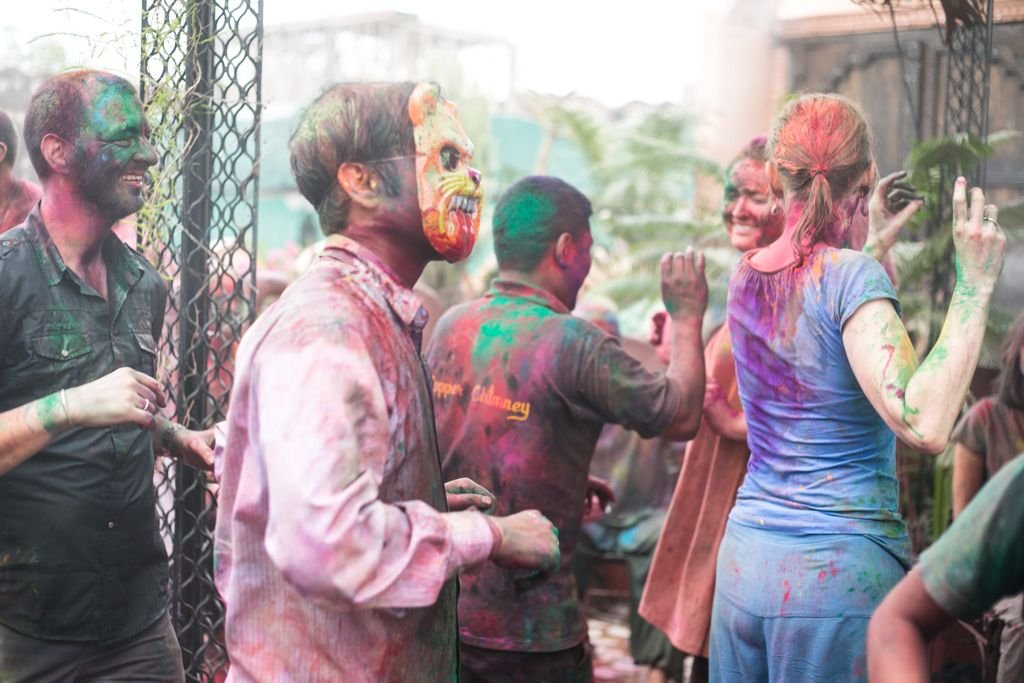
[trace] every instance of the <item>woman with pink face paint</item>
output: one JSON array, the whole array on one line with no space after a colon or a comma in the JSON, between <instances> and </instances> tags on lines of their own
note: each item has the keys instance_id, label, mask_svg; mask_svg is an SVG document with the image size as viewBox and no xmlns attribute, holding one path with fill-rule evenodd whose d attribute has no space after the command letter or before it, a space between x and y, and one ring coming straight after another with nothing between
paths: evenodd
<instances>
[{"instance_id":1,"label":"woman with pink face paint","mask_svg":"<svg viewBox=\"0 0 1024 683\"><path fill-rule=\"evenodd\" d=\"M750 451L748 466L719 549L710 640L710 681L866 681L865 637L870 614L910 566L910 546L905 524L899 514L895 459L896 436L920 452L938 453L945 447L978 359L991 293L1001 268L1005 238L980 189L973 189L969 207L965 180L959 178L953 194L954 238L957 254L957 282L943 329L934 348L920 364L899 316L900 306L891 280L877 260L865 252L839 248L849 240L849 226L858 214L883 227L874 236L893 237L920 205L916 200L894 214L884 206L898 173L877 184L868 125L858 107L838 95L810 94L793 101L776 117L768 146L767 176L774 194L782 197L785 228L779 240L743 255L729 286L728 322Z\"/></svg>"},{"instance_id":2,"label":"woman with pink face paint","mask_svg":"<svg viewBox=\"0 0 1024 683\"><path fill-rule=\"evenodd\" d=\"M702 426L687 448L682 468L655 554L640 607L640 615L664 632L679 650L694 657L690 680L695 683L707 680L709 631L716 559L729 512L746 470L748 455L745 424L736 386L735 368L727 326L723 325L712 336L705 349L707 385ZM766 136L752 138L729 167L725 189L723 219L732 246L741 253L769 244L780 236L783 227L781 202L771 194L766 171ZM655 340L670 339L663 329L655 329ZM655 326L668 324L664 313L656 318ZM657 345L658 351L667 350L668 343Z\"/></svg>"}]
</instances>

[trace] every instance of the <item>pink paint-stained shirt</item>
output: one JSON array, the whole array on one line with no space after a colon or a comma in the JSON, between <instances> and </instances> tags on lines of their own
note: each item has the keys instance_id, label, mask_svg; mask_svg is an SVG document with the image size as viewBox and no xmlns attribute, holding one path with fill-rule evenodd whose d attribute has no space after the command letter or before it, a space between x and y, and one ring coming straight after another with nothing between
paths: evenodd
<instances>
[{"instance_id":1,"label":"pink paint-stained shirt","mask_svg":"<svg viewBox=\"0 0 1024 683\"><path fill-rule=\"evenodd\" d=\"M5 197L0 197L0 233L3 233L24 222L33 208L39 201L41 197L41 188L37 184L23 179L13 178Z\"/></svg>"},{"instance_id":2,"label":"pink paint-stained shirt","mask_svg":"<svg viewBox=\"0 0 1024 683\"><path fill-rule=\"evenodd\" d=\"M456 594L454 575L460 567L480 563L488 557L495 539L487 520L478 512L447 513L434 427L430 385L417 346L427 316L413 292L402 285L372 253L346 238L334 235L316 263L257 322L242 341L223 446L217 463L221 484L216 542L217 584L226 604L226 643L231 662L229 681L403 683L455 681L457 673Z\"/></svg>"}]
</instances>

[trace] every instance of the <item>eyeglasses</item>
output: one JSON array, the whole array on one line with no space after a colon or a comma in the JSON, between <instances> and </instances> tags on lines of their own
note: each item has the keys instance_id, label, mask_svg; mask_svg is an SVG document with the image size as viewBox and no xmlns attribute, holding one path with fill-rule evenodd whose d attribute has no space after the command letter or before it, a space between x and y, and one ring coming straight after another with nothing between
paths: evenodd
<instances>
[{"instance_id":1,"label":"eyeglasses","mask_svg":"<svg viewBox=\"0 0 1024 683\"><path fill-rule=\"evenodd\" d=\"M379 159L367 160L360 163L369 164L381 163L406 159L412 159L422 155L416 154L411 155L404 155L385 158Z\"/></svg>"}]
</instances>

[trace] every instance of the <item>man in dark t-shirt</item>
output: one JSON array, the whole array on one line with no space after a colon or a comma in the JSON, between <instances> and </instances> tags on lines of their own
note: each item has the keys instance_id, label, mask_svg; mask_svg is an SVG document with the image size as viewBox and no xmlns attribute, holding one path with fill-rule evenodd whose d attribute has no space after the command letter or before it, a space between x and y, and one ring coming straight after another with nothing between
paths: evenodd
<instances>
[{"instance_id":1,"label":"man in dark t-shirt","mask_svg":"<svg viewBox=\"0 0 1024 683\"><path fill-rule=\"evenodd\" d=\"M495 251L500 273L484 297L451 309L438 323L426 356L432 372L439 442L446 477L469 477L496 494L496 515L536 507L555 524L560 534L561 568L551 577L489 566L462 574L459 606L461 681L591 681L592 674L585 622L570 567L588 492L588 471L599 434L606 423L620 424L649 438L658 435L674 440L690 439L699 425L704 379L700 326L708 295L700 253L666 255L662 261L662 295L673 322L673 357L666 373L652 372L624 351L618 341L592 324L569 314L591 265L590 203L580 192L563 181L548 177L528 177L514 184L497 204L494 220Z\"/></svg>"}]
</instances>

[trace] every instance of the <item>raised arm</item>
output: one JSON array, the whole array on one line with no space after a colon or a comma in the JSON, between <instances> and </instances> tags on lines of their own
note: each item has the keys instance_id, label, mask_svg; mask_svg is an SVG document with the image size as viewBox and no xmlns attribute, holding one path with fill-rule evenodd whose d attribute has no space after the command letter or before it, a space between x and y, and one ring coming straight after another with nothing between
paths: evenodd
<instances>
[{"instance_id":1,"label":"raised arm","mask_svg":"<svg viewBox=\"0 0 1024 683\"><path fill-rule=\"evenodd\" d=\"M708 297L708 292L704 269L704 253L688 248L685 253L665 254L661 261L661 284L662 296L671 324L671 356L666 376L678 389L682 398L674 419L660 436L670 440L678 441L690 439L695 435L700 425L705 389L705 372L701 328Z\"/></svg>"},{"instance_id":2,"label":"raised arm","mask_svg":"<svg viewBox=\"0 0 1024 683\"><path fill-rule=\"evenodd\" d=\"M902 440L921 452L938 453L945 448L978 361L992 292L1002 265L1006 238L995 221L996 207L984 205L984 193L978 188L972 189L970 209L967 205L965 179L959 178L953 194L954 233L957 256L957 281L939 339L920 366L905 328L891 303L886 300L875 300L862 305L849 319L842 332L845 349L855 376L873 407Z\"/></svg>"},{"instance_id":3,"label":"raised arm","mask_svg":"<svg viewBox=\"0 0 1024 683\"><path fill-rule=\"evenodd\" d=\"M907 171L898 171L883 178L877 183L867 207L868 215L868 228L863 250L881 263L895 285L899 285L897 272L890 251L899 234L910 219L924 204L922 197L913 186L903 180Z\"/></svg>"}]
</instances>

